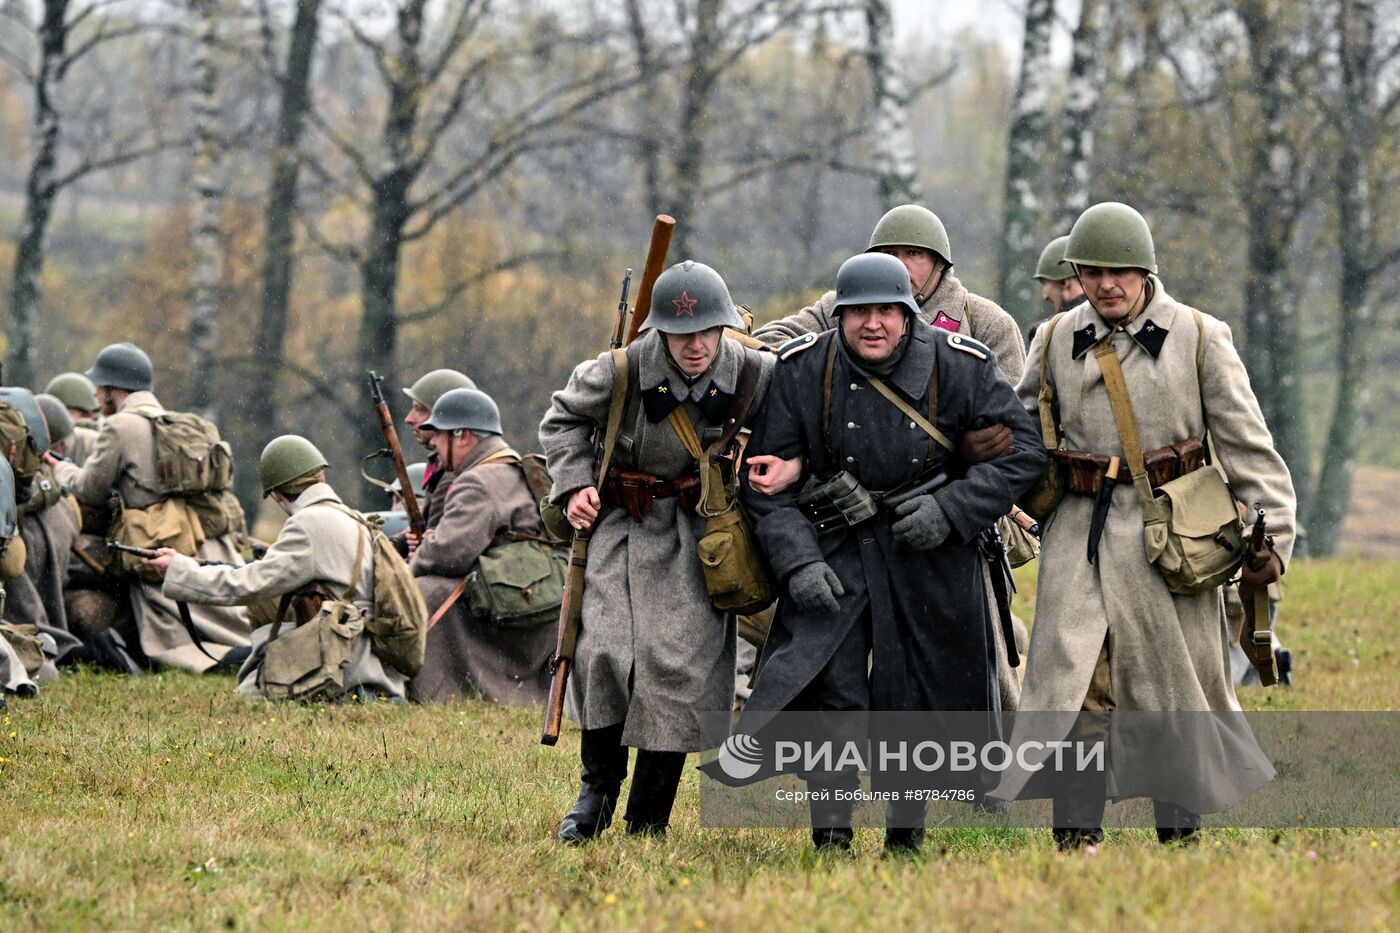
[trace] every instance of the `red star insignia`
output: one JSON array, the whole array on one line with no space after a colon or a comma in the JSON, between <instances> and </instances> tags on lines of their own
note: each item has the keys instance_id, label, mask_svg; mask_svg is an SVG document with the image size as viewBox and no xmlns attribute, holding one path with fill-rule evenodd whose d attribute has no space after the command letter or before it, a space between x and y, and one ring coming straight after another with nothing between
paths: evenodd
<instances>
[{"instance_id":1,"label":"red star insignia","mask_svg":"<svg viewBox=\"0 0 1400 933\"><path fill-rule=\"evenodd\" d=\"M675 316L679 317L683 315L687 316L694 317L694 306L698 304L698 300L689 298L687 291L683 291L682 295L679 299L675 299L671 302L676 308Z\"/></svg>"}]
</instances>

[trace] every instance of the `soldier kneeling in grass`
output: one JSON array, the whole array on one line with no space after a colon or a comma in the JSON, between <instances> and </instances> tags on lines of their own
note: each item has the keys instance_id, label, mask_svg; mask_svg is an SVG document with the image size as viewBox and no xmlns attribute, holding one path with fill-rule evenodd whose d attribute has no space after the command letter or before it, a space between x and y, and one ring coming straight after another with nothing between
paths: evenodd
<instances>
[{"instance_id":1,"label":"soldier kneeling in grass","mask_svg":"<svg viewBox=\"0 0 1400 933\"><path fill-rule=\"evenodd\" d=\"M366 627L374 628L381 575L386 573L382 533L342 502L325 480L326 459L310 441L296 435L284 435L267 444L260 461L263 490L290 515L263 558L245 566L205 565L165 547L148 563L163 579L163 594L170 599L212 605L249 605L251 615L268 622L252 633L253 651L238 674L238 694L260 699L404 698L408 671L395 668L414 666L382 651ZM417 645L417 664L422 665L421 632Z\"/></svg>"}]
</instances>

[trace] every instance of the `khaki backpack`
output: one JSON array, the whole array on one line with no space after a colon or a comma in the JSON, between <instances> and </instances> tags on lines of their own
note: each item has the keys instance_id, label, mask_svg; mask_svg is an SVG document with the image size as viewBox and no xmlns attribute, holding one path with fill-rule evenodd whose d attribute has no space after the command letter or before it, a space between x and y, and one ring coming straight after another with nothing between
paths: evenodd
<instances>
[{"instance_id":1,"label":"khaki backpack","mask_svg":"<svg viewBox=\"0 0 1400 933\"><path fill-rule=\"evenodd\" d=\"M373 578L373 608L371 616L365 620L364 628L376 656L383 662L408 677L414 677L423 667L428 626L428 611L421 593L406 563L383 531L381 525L338 503L325 502L316 504L335 508L352 518L368 532L371 538ZM363 538L361 540L352 577L352 583L344 598L347 602L353 600L363 561Z\"/></svg>"},{"instance_id":2,"label":"khaki backpack","mask_svg":"<svg viewBox=\"0 0 1400 933\"><path fill-rule=\"evenodd\" d=\"M232 481L232 459L229 445L221 440L217 429L210 421L192 413L161 411L138 407L129 410L148 419L151 424L155 450L156 486L151 491L163 496L190 497L205 493L214 493L228 489Z\"/></svg>"},{"instance_id":3,"label":"khaki backpack","mask_svg":"<svg viewBox=\"0 0 1400 933\"><path fill-rule=\"evenodd\" d=\"M42 453L36 449L30 437L29 430L23 415L17 407L8 401L0 401L0 451L11 466L17 485L31 478L39 471Z\"/></svg>"}]
</instances>

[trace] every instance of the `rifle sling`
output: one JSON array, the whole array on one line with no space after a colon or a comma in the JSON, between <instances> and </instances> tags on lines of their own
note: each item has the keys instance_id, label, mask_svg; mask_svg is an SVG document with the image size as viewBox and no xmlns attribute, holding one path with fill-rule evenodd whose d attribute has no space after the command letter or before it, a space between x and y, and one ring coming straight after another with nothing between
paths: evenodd
<instances>
[{"instance_id":1,"label":"rifle sling","mask_svg":"<svg viewBox=\"0 0 1400 933\"><path fill-rule=\"evenodd\" d=\"M180 620L187 633L198 650L215 663L219 663L219 659L214 657L207 649L193 621L187 601L177 600L176 604Z\"/></svg>"}]
</instances>

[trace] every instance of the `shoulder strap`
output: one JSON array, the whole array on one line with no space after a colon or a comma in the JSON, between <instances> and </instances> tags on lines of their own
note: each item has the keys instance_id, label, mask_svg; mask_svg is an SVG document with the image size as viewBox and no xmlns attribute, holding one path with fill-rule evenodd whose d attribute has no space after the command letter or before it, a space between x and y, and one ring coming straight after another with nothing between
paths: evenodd
<instances>
[{"instance_id":1,"label":"shoulder strap","mask_svg":"<svg viewBox=\"0 0 1400 933\"><path fill-rule=\"evenodd\" d=\"M1047 450L1057 449L1060 445L1060 431L1055 409L1055 391L1053 383L1049 377L1049 361L1053 337L1056 327L1066 312L1057 312L1045 326L1045 337L1040 364L1040 388L1038 402L1043 444Z\"/></svg>"},{"instance_id":2,"label":"shoulder strap","mask_svg":"<svg viewBox=\"0 0 1400 933\"><path fill-rule=\"evenodd\" d=\"M611 351L615 372L607 422L602 443L601 458L598 475L599 481L605 476L610 466L625 409L635 381L635 366L638 356L634 344L624 349L618 348Z\"/></svg>"},{"instance_id":3,"label":"shoulder strap","mask_svg":"<svg viewBox=\"0 0 1400 933\"><path fill-rule=\"evenodd\" d=\"M828 345L824 366L821 424L824 445L828 451L832 450L830 418L833 381L838 339L834 334Z\"/></svg>"},{"instance_id":4,"label":"shoulder strap","mask_svg":"<svg viewBox=\"0 0 1400 933\"><path fill-rule=\"evenodd\" d=\"M914 422L936 442L950 452L954 450L954 444L930 420L907 403L892 389L881 380L873 377L868 377L868 382L883 396Z\"/></svg>"},{"instance_id":5,"label":"shoulder strap","mask_svg":"<svg viewBox=\"0 0 1400 933\"><path fill-rule=\"evenodd\" d=\"M1145 511L1153 504L1139 429L1119 360L1112 344L1110 336L1101 341L1094 349L1095 356L1099 363L1110 400L1117 428L1137 493Z\"/></svg>"},{"instance_id":6,"label":"shoulder strap","mask_svg":"<svg viewBox=\"0 0 1400 933\"><path fill-rule=\"evenodd\" d=\"M357 586L363 564L365 541L366 536L372 538L376 530L362 515L342 503L327 501L320 501L311 504L306 507L327 507L332 508L351 518L359 524L366 534L357 536L357 550L350 584L342 598L346 601L352 601L356 594Z\"/></svg>"}]
</instances>

